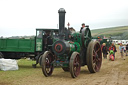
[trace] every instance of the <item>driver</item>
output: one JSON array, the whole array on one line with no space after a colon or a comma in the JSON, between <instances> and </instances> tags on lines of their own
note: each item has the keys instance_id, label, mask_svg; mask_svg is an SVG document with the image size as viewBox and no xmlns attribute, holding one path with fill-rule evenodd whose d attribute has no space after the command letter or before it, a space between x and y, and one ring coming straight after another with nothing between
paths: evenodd
<instances>
[{"instance_id":1,"label":"driver","mask_svg":"<svg viewBox=\"0 0 128 85\"><path fill-rule=\"evenodd\" d=\"M82 33L82 29L85 27L85 23L82 23L82 26L80 30L80 33Z\"/></svg>"},{"instance_id":2,"label":"driver","mask_svg":"<svg viewBox=\"0 0 128 85\"><path fill-rule=\"evenodd\" d=\"M42 31L39 31L38 38L42 38Z\"/></svg>"},{"instance_id":3,"label":"driver","mask_svg":"<svg viewBox=\"0 0 128 85\"><path fill-rule=\"evenodd\" d=\"M47 44L49 43L48 40L49 35L50 37L50 32L47 32L46 30L45 35L43 35L43 41L44 51L47 50Z\"/></svg>"}]
</instances>

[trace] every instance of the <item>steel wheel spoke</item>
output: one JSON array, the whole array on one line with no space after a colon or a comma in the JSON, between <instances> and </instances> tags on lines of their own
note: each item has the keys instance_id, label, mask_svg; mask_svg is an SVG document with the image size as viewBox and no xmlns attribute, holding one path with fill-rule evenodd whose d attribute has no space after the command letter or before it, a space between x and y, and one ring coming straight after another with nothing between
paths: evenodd
<instances>
[{"instance_id":1,"label":"steel wheel spoke","mask_svg":"<svg viewBox=\"0 0 128 85\"><path fill-rule=\"evenodd\" d=\"M99 52L101 48L100 48L96 51L97 54L98 50Z\"/></svg>"},{"instance_id":2,"label":"steel wheel spoke","mask_svg":"<svg viewBox=\"0 0 128 85\"><path fill-rule=\"evenodd\" d=\"M94 64L96 61L96 59L94 59L93 62Z\"/></svg>"},{"instance_id":3,"label":"steel wheel spoke","mask_svg":"<svg viewBox=\"0 0 128 85\"><path fill-rule=\"evenodd\" d=\"M99 70L98 69L97 63L95 66L95 70Z\"/></svg>"},{"instance_id":4,"label":"steel wheel spoke","mask_svg":"<svg viewBox=\"0 0 128 85\"><path fill-rule=\"evenodd\" d=\"M99 58L96 59L100 62L102 60Z\"/></svg>"},{"instance_id":5,"label":"steel wheel spoke","mask_svg":"<svg viewBox=\"0 0 128 85\"><path fill-rule=\"evenodd\" d=\"M97 55L97 53L94 49L93 51L95 55L96 57Z\"/></svg>"}]
</instances>

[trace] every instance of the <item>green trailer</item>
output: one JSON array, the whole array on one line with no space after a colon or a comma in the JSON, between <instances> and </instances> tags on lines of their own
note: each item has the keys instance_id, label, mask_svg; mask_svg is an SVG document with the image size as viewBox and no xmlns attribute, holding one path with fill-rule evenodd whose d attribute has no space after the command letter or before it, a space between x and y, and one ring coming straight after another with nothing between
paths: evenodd
<instances>
[{"instance_id":1,"label":"green trailer","mask_svg":"<svg viewBox=\"0 0 128 85\"><path fill-rule=\"evenodd\" d=\"M105 39L100 37L92 37L93 40L99 41L102 46L103 42L104 44L105 42L108 49L112 43L112 39L110 38Z\"/></svg>"},{"instance_id":2,"label":"green trailer","mask_svg":"<svg viewBox=\"0 0 128 85\"><path fill-rule=\"evenodd\" d=\"M0 59L1 57L6 58L15 59L19 59L23 57L38 58L35 60L39 61L40 54L44 53L45 50L51 49L48 45L52 44L56 38L54 37L58 36L58 29L51 29L37 28L36 31L36 36L32 38L19 38L15 39L5 38L0 38Z\"/></svg>"},{"instance_id":3,"label":"green trailer","mask_svg":"<svg viewBox=\"0 0 128 85\"><path fill-rule=\"evenodd\" d=\"M5 52L35 52L35 39L10 39L6 38L8 39L0 39L0 51Z\"/></svg>"},{"instance_id":4,"label":"green trailer","mask_svg":"<svg viewBox=\"0 0 128 85\"><path fill-rule=\"evenodd\" d=\"M8 58L18 59L21 58L22 56L26 56L27 58L28 54L34 54L35 50L35 39L10 39L6 38L4 39L0 39L0 51L2 55L3 53L3 56L1 57Z\"/></svg>"}]
</instances>

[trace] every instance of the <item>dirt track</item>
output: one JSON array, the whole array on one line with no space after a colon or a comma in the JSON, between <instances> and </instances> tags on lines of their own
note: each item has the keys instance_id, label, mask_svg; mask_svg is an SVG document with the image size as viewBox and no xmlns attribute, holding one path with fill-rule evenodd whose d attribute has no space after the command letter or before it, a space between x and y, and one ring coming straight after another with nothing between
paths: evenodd
<instances>
[{"instance_id":1,"label":"dirt track","mask_svg":"<svg viewBox=\"0 0 128 85\"><path fill-rule=\"evenodd\" d=\"M27 72L30 68L31 69L29 72L31 71L35 72L33 74L29 75L29 73L27 73L27 75L23 77L22 76L17 79L10 80L12 81L7 80L5 84L5 82L0 82L0 85L128 85L128 57L127 55L126 60L121 59L120 57L119 50L116 54L116 60L114 61L110 61L107 59L103 59L102 66L100 72L94 73L95 74L90 74L87 68L87 66L81 68L81 70L80 75L76 78L75 79L71 78L70 74L69 72L65 72L60 68L55 68L53 73L52 76L48 77L45 77L42 73L41 68L34 68L36 69L29 67L29 68L25 67L28 69ZM24 69L21 66L19 67L22 69Z\"/></svg>"},{"instance_id":2,"label":"dirt track","mask_svg":"<svg viewBox=\"0 0 128 85\"><path fill-rule=\"evenodd\" d=\"M29 76L28 77L21 80L19 80L12 83L14 84L18 84L18 82L23 85L31 85L29 84L34 85L128 85L128 57L127 55L126 60L121 59L120 57L119 50L116 54L116 60L114 61L110 61L107 59L103 59L102 67L100 71L101 72L93 73L95 74L90 74L87 68L87 66L81 68L81 72L79 76L77 78L73 79L71 77L69 72L65 72L60 68L55 68L52 76L50 77L44 77L44 74L43 76L40 68L37 68L37 73L33 74L35 75Z\"/></svg>"}]
</instances>

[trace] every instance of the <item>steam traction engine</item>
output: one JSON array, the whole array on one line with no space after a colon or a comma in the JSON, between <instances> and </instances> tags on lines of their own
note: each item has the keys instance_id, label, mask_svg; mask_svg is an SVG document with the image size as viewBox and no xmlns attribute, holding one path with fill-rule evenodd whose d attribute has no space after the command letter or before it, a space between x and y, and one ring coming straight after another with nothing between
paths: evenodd
<instances>
[{"instance_id":1,"label":"steam traction engine","mask_svg":"<svg viewBox=\"0 0 128 85\"><path fill-rule=\"evenodd\" d=\"M42 70L43 74L47 77L51 75L53 71L54 67L63 67L61 68L65 71L70 71L71 76L74 78L78 76L79 75L81 66L87 65L88 69L91 72L89 73L94 73L99 71L101 66L102 61L101 48L99 42L95 41L96 42L92 41L91 33L89 27L90 26L86 26L82 31L82 33L77 32L73 33L65 28L65 13L66 13L64 9L62 8L61 7L58 11L59 15L59 34L58 39L57 37L54 43L53 43L51 47L52 49L49 51L45 51L45 52L42 56L41 54L42 60Z\"/></svg>"}]
</instances>

